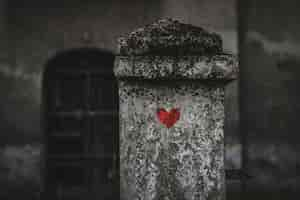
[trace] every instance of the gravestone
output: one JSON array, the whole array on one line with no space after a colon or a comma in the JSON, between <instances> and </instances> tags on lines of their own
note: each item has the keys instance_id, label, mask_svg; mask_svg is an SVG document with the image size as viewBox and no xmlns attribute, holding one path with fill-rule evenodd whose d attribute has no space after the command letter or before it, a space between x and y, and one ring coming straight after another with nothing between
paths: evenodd
<instances>
[{"instance_id":1,"label":"gravestone","mask_svg":"<svg viewBox=\"0 0 300 200\"><path fill-rule=\"evenodd\" d=\"M210 33L202 28L184 24L172 19L164 19L139 29L120 39L119 44L120 55L116 58L114 72L119 82L120 152L120 200L225 200L224 138L224 88L227 83L237 78L238 72L238 63L236 57L222 53L222 41L220 36L214 33Z\"/></svg>"}]
</instances>

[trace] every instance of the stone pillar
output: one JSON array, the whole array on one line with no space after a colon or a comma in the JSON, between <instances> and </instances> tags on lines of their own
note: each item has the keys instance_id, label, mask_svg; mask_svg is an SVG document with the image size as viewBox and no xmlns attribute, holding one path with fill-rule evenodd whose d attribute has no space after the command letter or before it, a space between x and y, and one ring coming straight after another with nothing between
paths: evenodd
<instances>
[{"instance_id":1,"label":"stone pillar","mask_svg":"<svg viewBox=\"0 0 300 200\"><path fill-rule=\"evenodd\" d=\"M114 72L119 81L120 121L120 180L121 200L225 200L224 138L224 87L227 82L237 78L238 70L237 62L234 56L222 53L222 41L218 35L206 31L199 27L183 24L168 18L142 28L138 29L127 36L119 40L120 55L116 58Z\"/></svg>"}]
</instances>

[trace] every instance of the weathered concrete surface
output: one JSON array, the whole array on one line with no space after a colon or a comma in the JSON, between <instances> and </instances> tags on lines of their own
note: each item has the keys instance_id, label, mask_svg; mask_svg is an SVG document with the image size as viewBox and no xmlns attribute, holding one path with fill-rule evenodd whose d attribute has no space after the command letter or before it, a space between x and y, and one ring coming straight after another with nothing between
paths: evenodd
<instances>
[{"instance_id":1,"label":"weathered concrete surface","mask_svg":"<svg viewBox=\"0 0 300 200\"><path fill-rule=\"evenodd\" d=\"M232 80L237 78L238 74L238 64L237 57L227 54L220 54L222 55L206 56L146 56L119 56L116 58L114 71L116 76L121 77L126 77L128 78L137 77L145 79L160 79L164 78L171 79L191 79L214 80L220 79L221 80Z\"/></svg>"},{"instance_id":2,"label":"weathered concrete surface","mask_svg":"<svg viewBox=\"0 0 300 200\"><path fill-rule=\"evenodd\" d=\"M120 55L133 55L156 54L170 55L179 54L181 55L186 54L188 55L193 54L216 54L222 52L222 40L220 36L214 33L210 33L202 28L193 26L188 24L183 24L178 21L171 19L163 19L148 25L142 28L140 28L132 32L128 35L124 37L119 38L119 45L118 47Z\"/></svg>"},{"instance_id":3,"label":"weathered concrete surface","mask_svg":"<svg viewBox=\"0 0 300 200\"><path fill-rule=\"evenodd\" d=\"M222 54L222 42L216 34L210 34L203 29L183 24L173 20L161 20L156 23L137 30L125 38L120 39L120 51L121 55L116 58L114 72L119 80L120 118L120 172L121 200L225 200L224 137L224 87L226 82L237 78L238 72L238 62L234 56ZM179 119L174 125L169 127L171 114L165 114L176 108L179 113ZM158 116L158 111L167 110L162 112L164 116Z\"/></svg>"},{"instance_id":4,"label":"weathered concrete surface","mask_svg":"<svg viewBox=\"0 0 300 200\"><path fill-rule=\"evenodd\" d=\"M213 86L209 87L198 83L170 84L162 83L158 85L154 85L141 82L137 83L122 81L120 85L120 167L121 200L202 200L211 199L215 200L224 199L225 195L224 152L224 136L223 132L224 116L224 89ZM156 112L158 108L164 108L168 110L172 108L178 108L180 112L180 119L176 122L174 126L168 129L159 122Z\"/></svg>"}]
</instances>

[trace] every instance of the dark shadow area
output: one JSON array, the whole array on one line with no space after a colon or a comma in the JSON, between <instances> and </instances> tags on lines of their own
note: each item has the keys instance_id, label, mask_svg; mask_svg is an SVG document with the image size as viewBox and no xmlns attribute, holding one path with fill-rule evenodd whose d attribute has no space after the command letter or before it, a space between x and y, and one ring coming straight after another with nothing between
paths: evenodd
<instances>
[{"instance_id":1,"label":"dark shadow area","mask_svg":"<svg viewBox=\"0 0 300 200\"><path fill-rule=\"evenodd\" d=\"M58 54L48 62L45 70L43 84L43 104L45 139L45 150L44 185L43 198L51 200L60 199L117 199L119 193L118 160L118 97L117 84L112 72L114 59L114 55L106 51L95 49L75 49Z\"/></svg>"},{"instance_id":2,"label":"dark shadow area","mask_svg":"<svg viewBox=\"0 0 300 200\"><path fill-rule=\"evenodd\" d=\"M240 74L240 93L241 133L243 137L244 150L243 155L244 160L243 165L252 179L245 180L244 188L243 199L255 199L259 200L266 199L285 199L283 200L295 199L299 194L300 185L299 177L300 155L298 127L299 111L299 86L300 81L299 60L299 28L296 24L300 17L298 10L299 1L289 0L284 2L280 1L258 1L244 1L240 4L239 11L240 15L239 20Z\"/></svg>"}]
</instances>

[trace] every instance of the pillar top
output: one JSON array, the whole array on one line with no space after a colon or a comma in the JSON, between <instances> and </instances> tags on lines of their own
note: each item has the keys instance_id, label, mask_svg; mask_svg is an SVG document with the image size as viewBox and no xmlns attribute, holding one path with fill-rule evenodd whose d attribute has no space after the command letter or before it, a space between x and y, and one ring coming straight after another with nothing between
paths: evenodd
<instances>
[{"instance_id":1,"label":"pillar top","mask_svg":"<svg viewBox=\"0 0 300 200\"><path fill-rule=\"evenodd\" d=\"M210 80L232 80L238 78L238 62L236 56L223 53L221 37L215 33L210 33L202 28L188 24L184 24L172 19L163 19L156 22L137 29L126 36L119 38L119 54L116 58L114 72L117 78L161 79L187 79Z\"/></svg>"},{"instance_id":2,"label":"pillar top","mask_svg":"<svg viewBox=\"0 0 300 200\"><path fill-rule=\"evenodd\" d=\"M137 29L125 36L118 39L118 50L120 55L188 55L195 54L199 55L208 54L217 54L222 52L222 39L218 34L214 33L210 33L202 28L198 27L188 24L183 24L176 20L168 18L159 20L153 23Z\"/></svg>"}]
</instances>

